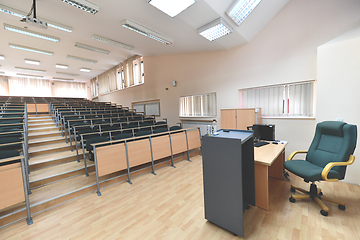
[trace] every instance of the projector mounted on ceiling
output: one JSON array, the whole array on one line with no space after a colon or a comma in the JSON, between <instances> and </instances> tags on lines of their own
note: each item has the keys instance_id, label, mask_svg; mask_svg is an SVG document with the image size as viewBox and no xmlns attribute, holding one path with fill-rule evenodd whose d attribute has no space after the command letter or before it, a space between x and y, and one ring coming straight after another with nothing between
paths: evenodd
<instances>
[{"instance_id":1,"label":"projector mounted on ceiling","mask_svg":"<svg viewBox=\"0 0 360 240\"><path fill-rule=\"evenodd\" d=\"M26 17L27 18L23 18L21 21L33 26L45 29L47 29L48 26L47 23L36 18L36 0L33 0L33 4L31 9L29 13ZM30 16L33 11L33 17L30 17Z\"/></svg>"}]
</instances>

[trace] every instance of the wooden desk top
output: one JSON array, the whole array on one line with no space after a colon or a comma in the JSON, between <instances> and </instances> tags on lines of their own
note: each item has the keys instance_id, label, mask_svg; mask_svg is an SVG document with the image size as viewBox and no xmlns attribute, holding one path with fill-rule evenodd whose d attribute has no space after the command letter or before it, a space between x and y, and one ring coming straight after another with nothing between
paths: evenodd
<instances>
[{"instance_id":1,"label":"wooden desk top","mask_svg":"<svg viewBox=\"0 0 360 240\"><path fill-rule=\"evenodd\" d=\"M272 164L283 150L284 150L288 142L284 141L281 142L277 144L268 143L270 144L266 145L259 147L254 147L254 161L257 163L263 164L269 166L273 165Z\"/></svg>"}]
</instances>

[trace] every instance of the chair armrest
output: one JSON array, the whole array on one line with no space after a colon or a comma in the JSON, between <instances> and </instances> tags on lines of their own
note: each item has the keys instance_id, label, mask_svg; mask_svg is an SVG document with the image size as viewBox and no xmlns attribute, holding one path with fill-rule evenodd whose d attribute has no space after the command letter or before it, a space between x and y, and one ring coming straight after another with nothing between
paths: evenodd
<instances>
[{"instance_id":1,"label":"chair armrest","mask_svg":"<svg viewBox=\"0 0 360 240\"><path fill-rule=\"evenodd\" d=\"M309 152L306 150L304 151L295 151L289 155L291 156L288 157L288 161L293 159L294 156L299 153L305 153Z\"/></svg>"},{"instance_id":2,"label":"chair armrest","mask_svg":"<svg viewBox=\"0 0 360 240\"><path fill-rule=\"evenodd\" d=\"M326 165L321 174L321 176L323 179L323 180L331 182L336 182L339 180L337 179L328 179L327 176L332 167L337 166L345 166L350 165L354 163L355 157L352 155L350 155L349 160L346 162L331 162Z\"/></svg>"}]
</instances>

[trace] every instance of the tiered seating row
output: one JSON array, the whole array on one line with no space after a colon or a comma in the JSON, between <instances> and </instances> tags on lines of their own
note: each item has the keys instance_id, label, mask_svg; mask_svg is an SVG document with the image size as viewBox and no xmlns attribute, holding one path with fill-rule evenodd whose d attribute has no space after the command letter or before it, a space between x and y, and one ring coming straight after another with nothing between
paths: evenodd
<instances>
[{"instance_id":1,"label":"tiered seating row","mask_svg":"<svg viewBox=\"0 0 360 240\"><path fill-rule=\"evenodd\" d=\"M175 167L174 164L174 155L184 152L187 152L187 157L190 162L189 150L200 148L201 144L200 139L200 128L194 128L192 129L182 129L143 136L129 138L111 141L101 142L91 144L94 152L95 167L97 186L97 193L99 197L101 194L99 184L99 177L123 170L127 171L128 181L131 185L130 169L133 167L149 163L151 164L153 174L156 175L154 169L154 161L171 156L171 166Z\"/></svg>"}]
</instances>

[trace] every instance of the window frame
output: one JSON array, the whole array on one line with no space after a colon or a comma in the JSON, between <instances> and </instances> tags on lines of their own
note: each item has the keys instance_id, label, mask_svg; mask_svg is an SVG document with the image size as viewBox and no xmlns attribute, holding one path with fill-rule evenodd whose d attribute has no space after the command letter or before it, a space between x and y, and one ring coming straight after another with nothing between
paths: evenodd
<instances>
[{"instance_id":1,"label":"window frame","mask_svg":"<svg viewBox=\"0 0 360 240\"><path fill-rule=\"evenodd\" d=\"M210 92L212 93L195 94L193 95L181 96L179 100L179 117L182 118L216 118L217 116L217 96L216 92ZM191 107L191 108L186 109L189 104L188 102L193 100L194 98L195 97L200 97L202 101L198 102L194 103L195 102L192 102ZM213 99L209 99L209 106L205 105L203 100L205 96L209 96L213 97ZM204 109L207 108L209 113L210 111L210 115L204 115ZM186 112L190 113L191 111L191 115L185 115L181 113ZM199 113L200 111L200 115L195 115L197 110ZM212 101L213 102L215 106L210 106ZM200 105L200 109L195 109L199 107ZM195 103L197 106L196 108Z\"/></svg>"},{"instance_id":2,"label":"window frame","mask_svg":"<svg viewBox=\"0 0 360 240\"><path fill-rule=\"evenodd\" d=\"M132 102L131 105L132 109L134 109L134 105L143 105L144 111L144 115L156 115L154 116L159 117L161 116L161 112L160 99L154 99L152 100L140 101L136 102ZM158 104L158 110L159 114L158 115L156 114L147 114L146 111L146 104L153 104L156 103Z\"/></svg>"}]
</instances>

